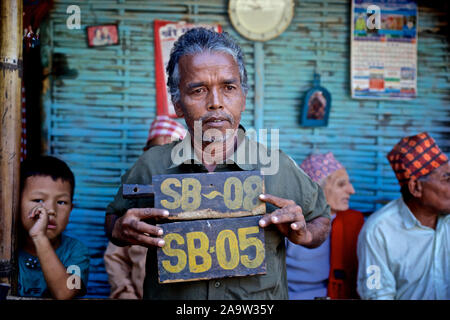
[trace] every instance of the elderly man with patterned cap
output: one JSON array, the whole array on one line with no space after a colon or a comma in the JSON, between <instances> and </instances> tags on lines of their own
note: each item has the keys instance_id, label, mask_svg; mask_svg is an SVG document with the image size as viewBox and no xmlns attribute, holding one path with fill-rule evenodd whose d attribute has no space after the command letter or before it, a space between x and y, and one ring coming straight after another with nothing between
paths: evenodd
<instances>
[{"instance_id":1,"label":"elderly man with patterned cap","mask_svg":"<svg viewBox=\"0 0 450 320\"><path fill-rule=\"evenodd\" d=\"M110 241L104 255L105 268L108 274L108 279L111 286L110 298L115 299L142 299L143 295L143 284L145 276L145 260L147 252L147 247L136 245L120 247L115 245ZM164 115L158 115L151 124L146 144L143 150L146 151L154 146L166 144L176 140L182 140L186 135L186 130L184 126L178 122Z\"/></svg>"},{"instance_id":2,"label":"elderly man with patterned cap","mask_svg":"<svg viewBox=\"0 0 450 320\"><path fill-rule=\"evenodd\" d=\"M450 299L450 165L447 157L436 144L433 138L424 132L414 136L409 136L401 139L387 156L401 187L402 197L392 201L369 217L359 236L358 243L358 258L359 262L358 279L358 292L363 299Z\"/></svg>"},{"instance_id":3,"label":"elderly man with patterned cap","mask_svg":"<svg viewBox=\"0 0 450 320\"><path fill-rule=\"evenodd\" d=\"M358 234L364 222L363 213L349 208L349 198L355 192L346 170L342 164L336 160L334 155L330 152L325 154L311 154L301 163L300 168L304 170L312 180L316 182L323 188L327 202L330 206L332 219L331 233L320 247L310 249L287 241L286 261L289 295L290 299L310 299L328 297L332 299L347 299L358 298L356 291L356 279L357 269L356 246Z\"/></svg>"}]
</instances>

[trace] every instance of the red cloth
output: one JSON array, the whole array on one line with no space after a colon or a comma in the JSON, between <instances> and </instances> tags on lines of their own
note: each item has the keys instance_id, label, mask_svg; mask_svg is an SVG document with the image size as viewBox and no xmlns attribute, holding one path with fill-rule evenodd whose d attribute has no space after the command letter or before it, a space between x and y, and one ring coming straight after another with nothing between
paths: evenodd
<instances>
[{"instance_id":1,"label":"red cloth","mask_svg":"<svg viewBox=\"0 0 450 320\"><path fill-rule=\"evenodd\" d=\"M53 0L25 0L23 7L23 27L27 29L30 25L33 30L37 30L40 26L41 22L50 11L53 6Z\"/></svg>"},{"instance_id":2,"label":"red cloth","mask_svg":"<svg viewBox=\"0 0 450 320\"><path fill-rule=\"evenodd\" d=\"M364 217L362 213L355 210L350 209L337 213L332 223L331 232L331 238L330 271L327 296L333 299L359 299L356 289L356 283L358 266L357 255L357 241L359 233L364 223Z\"/></svg>"},{"instance_id":3,"label":"red cloth","mask_svg":"<svg viewBox=\"0 0 450 320\"><path fill-rule=\"evenodd\" d=\"M176 139L182 140L185 136L187 131L184 126L176 121L171 119L167 116L162 115L164 116L158 115L152 123L149 130L149 134L147 140L147 144L156 137L161 136L170 136Z\"/></svg>"}]
</instances>

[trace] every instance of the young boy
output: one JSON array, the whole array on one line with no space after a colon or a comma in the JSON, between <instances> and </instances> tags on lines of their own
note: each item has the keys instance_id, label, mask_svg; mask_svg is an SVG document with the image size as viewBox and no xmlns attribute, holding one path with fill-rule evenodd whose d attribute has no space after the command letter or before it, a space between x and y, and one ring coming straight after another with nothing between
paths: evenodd
<instances>
[{"instance_id":1,"label":"young boy","mask_svg":"<svg viewBox=\"0 0 450 320\"><path fill-rule=\"evenodd\" d=\"M26 160L21 165L21 218L22 228L19 243L20 248L18 261L19 265L18 290L20 296L49 297L57 299L69 299L85 294L89 267L89 257L87 248L78 240L62 234L68 223L71 210L75 184L74 175L66 163L54 157L48 156L42 156L34 159Z\"/></svg>"}]
</instances>

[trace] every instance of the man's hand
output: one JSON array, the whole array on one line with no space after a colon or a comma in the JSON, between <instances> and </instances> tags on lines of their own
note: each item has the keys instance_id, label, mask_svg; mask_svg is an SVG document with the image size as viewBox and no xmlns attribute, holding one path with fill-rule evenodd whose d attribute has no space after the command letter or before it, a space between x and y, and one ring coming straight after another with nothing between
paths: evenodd
<instances>
[{"instance_id":1,"label":"man's hand","mask_svg":"<svg viewBox=\"0 0 450 320\"><path fill-rule=\"evenodd\" d=\"M325 239L328 234L330 225L329 219L320 217L313 220L309 223L306 223L302 212L302 208L293 201L268 194L263 194L259 197L261 201L270 203L280 208L274 211L270 214L266 214L259 222L261 227L266 227L272 224L276 226L278 230L292 242L301 245L311 248L319 246Z\"/></svg>"},{"instance_id":2,"label":"man's hand","mask_svg":"<svg viewBox=\"0 0 450 320\"><path fill-rule=\"evenodd\" d=\"M165 218L169 216L169 212L167 210L151 208L133 208L128 210L124 215L116 220L112 232L112 237L120 241L133 245L141 245L147 247L157 246L162 248L164 245L164 241L161 237L163 234L163 230L151 224L141 221L147 219L154 219Z\"/></svg>"}]
</instances>

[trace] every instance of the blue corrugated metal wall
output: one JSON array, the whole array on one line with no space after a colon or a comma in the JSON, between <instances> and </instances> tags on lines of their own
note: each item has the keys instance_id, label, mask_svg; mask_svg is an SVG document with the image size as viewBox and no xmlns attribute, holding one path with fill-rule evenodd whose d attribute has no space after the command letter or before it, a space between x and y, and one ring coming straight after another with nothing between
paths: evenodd
<instances>
[{"instance_id":1,"label":"blue corrugated metal wall","mask_svg":"<svg viewBox=\"0 0 450 320\"><path fill-rule=\"evenodd\" d=\"M82 30L70 30L66 28L67 7L76 1L70 0L57 0L47 27L43 32L44 60L56 53L65 54L69 68L79 71L76 79L54 79L45 100L47 143L49 152L66 160L74 171L77 181L74 210L67 231L83 241L91 250L91 264L88 297L105 297L110 293L102 258L107 241L103 232L104 209L116 192L122 175L141 153L150 123L155 115L154 65L153 56L153 19L186 20L197 22L218 22L239 41L246 55L250 89L243 121L246 127L254 126L254 100L263 105L264 115L262 124L263 128L280 128L280 147L299 163L312 151L332 151L347 168L357 191L351 202L351 207L364 211L373 211L390 199L398 196L398 187L385 155L400 137L426 130L431 133L446 151L450 150L449 72L448 40L439 28L447 25L446 16L433 9L421 7L419 11L418 80L419 97L411 101L380 101L352 100L350 96L349 77L350 29L350 1L324 1L306 0L296 1L294 21L280 37L258 46L239 36L231 26L227 14L227 0L126 1L98 0L80 1ZM321 74L321 83L332 93L333 101L328 128L301 128L299 122L303 95L311 86L315 69ZM85 26L104 23L118 23L121 45L89 50L85 37ZM264 95L254 99L255 70L264 70L260 79ZM255 54L263 54L262 58L254 59Z\"/></svg>"}]
</instances>

